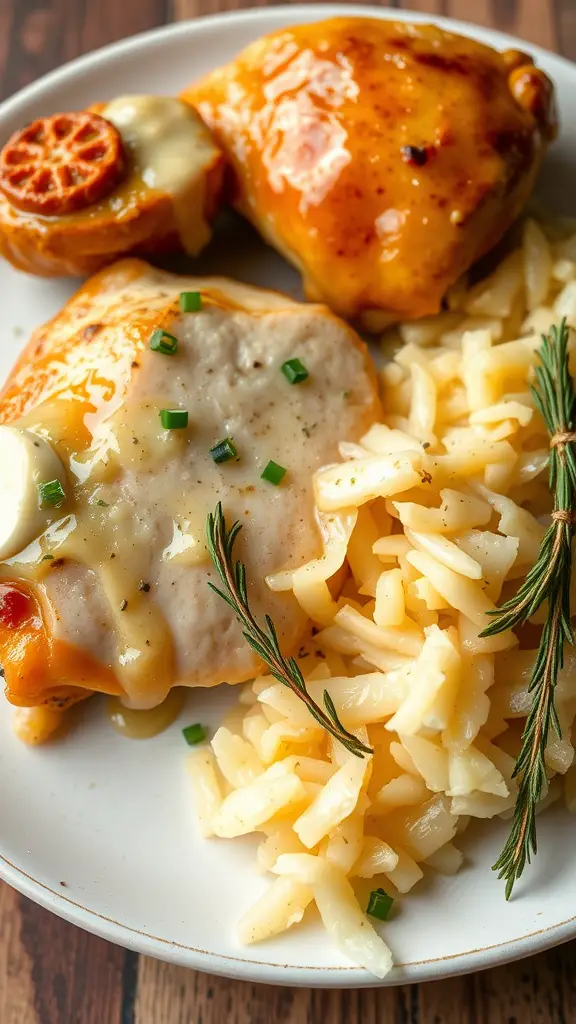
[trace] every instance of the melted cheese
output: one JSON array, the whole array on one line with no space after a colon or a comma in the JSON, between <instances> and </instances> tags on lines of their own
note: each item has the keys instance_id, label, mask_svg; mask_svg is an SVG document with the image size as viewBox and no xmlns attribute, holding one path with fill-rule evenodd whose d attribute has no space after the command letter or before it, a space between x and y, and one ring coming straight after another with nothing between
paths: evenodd
<instances>
[{"instance_id":1,"label":"melted cheese","mask_svg":"<svg viewBox=\"0 0 576 1024\"><path fill-rule=\"evenodd\" d=\"M197 255L210 239L210 229L205 217L205 179L207 170L213 165L218 152L208 131L199 118L188 105L172 97L145 95L131 95L116 98L103 109L102 116L114 124L133 158L136 170L149 188L167 193L172 197L176 220L184 249L192 255Z\"/></svg>"}]
</instances>

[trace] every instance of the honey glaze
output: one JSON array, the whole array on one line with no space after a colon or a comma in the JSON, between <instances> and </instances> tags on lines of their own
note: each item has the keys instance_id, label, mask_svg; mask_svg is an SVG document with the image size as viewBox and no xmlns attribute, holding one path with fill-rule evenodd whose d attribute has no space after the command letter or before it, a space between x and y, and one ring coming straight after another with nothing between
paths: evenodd
<instances>
[{"instance_id":1,"label":"honey glaze","mask_svg":"<svg viewBox=\"0 0 576 1024\"><path fill-rule=\"evenodd\" d=\"M172 689L162 703L152 708L143 710L126 707L118 697L110 697L107 701L107 715L112 725L117 732L130 739L148 739L164 731L173 723L180 713L185 703L186 691L182 686Z\"/></svg>"}]
</instances>

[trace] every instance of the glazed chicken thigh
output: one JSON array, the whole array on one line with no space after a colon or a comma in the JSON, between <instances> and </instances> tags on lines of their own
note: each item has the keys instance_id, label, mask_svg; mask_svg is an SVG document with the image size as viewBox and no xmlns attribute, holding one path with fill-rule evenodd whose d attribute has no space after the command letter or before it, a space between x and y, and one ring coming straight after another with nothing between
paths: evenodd
<instances>
[{"instance_id":1,"label":"glazed chicken thigh","mask_svg":"<svg viewBox=\"0 0 576 1024\"><path fill-rule=\"evenodd\" d=\"M556 129L552 84L527 55L514 51L502 53L434 26L350 17L342 17L281 30L252 44L231 63L187 89L183 98L195 105L233 165L234 202L263 235L302 271L308 298L327 302L339 314L360 320L370 330L397 318L418 318L438 311L446 291L471 264L495 245L519 213L531 191L544 152Z\"/></svg>"}]
</instances>

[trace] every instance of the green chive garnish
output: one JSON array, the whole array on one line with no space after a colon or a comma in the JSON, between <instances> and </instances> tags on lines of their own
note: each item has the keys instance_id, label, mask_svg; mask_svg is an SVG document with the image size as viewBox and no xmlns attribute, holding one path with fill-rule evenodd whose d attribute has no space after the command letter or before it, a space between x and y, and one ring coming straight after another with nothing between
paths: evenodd
<instances>
[{"instance_id":1,"label":"green chive garnish","mask_svg":"<svg viewBox=\"0 0 576 1024\"><path fill-rule=\"evenodd\" d=\"M187 410L177 409L162 409L160 412L160 417L162 425L165 429L179 429L186 428L188 424L189 415Z\"/></svg>"},{"instance_id":2,"label":"green chive garnish","mask_svg":"<svg viewBox=\"0 0 576 1024\"><path fill-rule=\"evenodd\" d=\"M223 463L231 459L236 458L237 454L237 450L231 438L225 438L210 449L210 454L215 463Z\"/></svg>"},{"instance_id":3,"label":"green chive garnish","mask_svg":"<svg viewBox=\"0 0 576 1024\"><path fill-rule=\"evenodd\" d=\"M261 479L262 479L276 486L278 486L287 472L286 468L283 467L273 461L269 461L261 475Z\"/></svg>"},{"instance_id":4,"label":"green chive garnish","mask_svg":"<svg viewBox=\"0 0 576 1024\"><path fill-rule=\"evenodd\" d=\"M38 487L39 504L41 508L58 507L65 501L66 495L61 483L58 479L40 483Z\"/></svg>"},{"instance_id":5,"label":"green chive garnish","mask_svg":"<svg viewBox=\"0 0 576 1024\"><path fill-rule=\"evenodd\" d=\"M307 370L303 363L296 357L285 362L281 367L281 371L284 375L290 384L297 384L306 380L309 375Z\"/></svg>"},{"instance_id":6,"label":"green chive garnish","mask_svg":"<svg viewBox=\"0 0 576 1024\"><path fill-rule=\"evenodd\" d=\"M182 731L184 738L189 745L194 745L203 741L206 737L206 733L204 728L199 722L185 727Z\"/></svg>"},{"instance_id":7,"label":"green chive garnish","mask_svg":"<svg viewBox=\"0 0 576 1024\"><path fill-rule=\"evenodd\" d=\"M162 329L158 328L153 331L149 341L149 346L152 351L167 355L173 355L177 352L178 342L177 338Z\"/></svg>"},{"instance_id":8,"label":"green chive garnish","mask_svg":"<svg viewBox=\"0 0 576 1024\"><path fill-rule=\"evenodd\" d=\"M386 893L384 889L378 888L370 893L369 900L366 913L371 916L380 920L386 920L394 903L394 899Z\"/></svg>"},{"instance_id":9,"label":"green chive garnish","mask_svg":"<svg viewBox=\"0 0 576 1024\"><path fill-rule=\"evenodd\" d=\"M202 298L201 293L192 291L180 292L180 308L183 313L196 312L202 309Z\"/></svg>"}]
</instances>

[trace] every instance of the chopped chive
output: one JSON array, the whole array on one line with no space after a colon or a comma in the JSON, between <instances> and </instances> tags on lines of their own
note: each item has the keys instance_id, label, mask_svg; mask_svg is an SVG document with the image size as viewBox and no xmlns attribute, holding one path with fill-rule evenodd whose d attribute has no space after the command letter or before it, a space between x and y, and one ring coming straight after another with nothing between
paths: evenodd
<instances>
[{"instance_id":1,"label":"chopped chive","mask_svg":"<svg viewBox=\"0 0 576 1024\"><path fill-rule=\"evenodd\" d=\"M175 355L178 346L178 342L177 338L162 329L158 328L153 331L149 341L149 346L152 351L167 355Z\"/></svg>"},{"instance_id":2,"label":"chopped chive","mask_svg":"<svg viewBox=\"0 0 576 1024\"><path fill-rule=\"evenodd\" d=\"M49 560L53 560L54 558L55 557L51 554L44 554L41 559L42 561Z\"/></svg>"},{"instance_id":3,"label":"chopped chive","mask_svg":"<svg viewBox=\"0 0 576 1024\"><path fill-rule=\"evenodd\" d=\"M297 384L306 380L309 376L308 371L302 362L296 357L285 362L281 367L281 371L284 375L290 384Z\"/></svg>"},{"instance_id":4,"label":"chopped chive","mask_svg":"<svg viewBox=\"0 0 576 1024\"><path fill-rule=\"evenodd\" d=\"M210 454L215 463L223 463L231 459L236 458L237 454L237 450L231 438L225 438L210 449Z\"/></svg>"},{"instance_id":5,"label":"chopped chive","mask_svg":"<svg viewBox=\"0 0 576 1024\"><path fill-rule=\"evenodd\" d=\"M58 479L49 481L38 484L38 494L40 507L44 509L50 507L59 507L65 501L66 495L61 483Z\"/></svg>"},{"instance_id":6,"label":"chopped chive","mask_svg":"<svg viewBox=\"0 0 576 1024\"><path fill-rule=\"evenodd\" d=\"M186 741L190 745L194 745L203 741L206 737L206 733L204 728L199 722L186 727L181 731Z\"/></svg>"},{"instance_id":7,"label":"chopped chive","mask_svg":"<svg viewBox=\"0 0 576 1024\"><path fill-rule=\"evenodd\" d=\"M160 417L162 425L165 429L181 429L187 427L189 415L187 410L177 409L162 409L160 412Z\"/></svg>"},{"instance_id":8,"label":"chopped chive","mask_svg":"<svg viewBox=\"0 0 576 1024\"><path fill-rule=\"evenodd\" d=\"M108 503L102 499L98 499L95 501L95 505L101 507L109 507L109 503Z\"/></svg>"},{"instance_id":9,"label":"chopped chive","mask_svg":"<svg viewBox=\"0 0 576 1024\"><path fill-rule=\"evenodd\" d=\"M273 461L269 461L261 475L261 479L262 479L276 486L278 486L287 472L286 468L283 467Z\"/></svg>"},{"instance_id":10,"label":"chopped chive","mask_svg":"<svg viewBox=\"0 0 576 1024\"><path fill-rule=\"evenodd\" d=\"M379 888L370 892L369 900L366 913L371 916L380 920L386 920L394 903L394 899L386 893L384 889Z\"/></svg>"},{"instance_id":11,"label":"chopped chive","mask_svg":"<svg viewBox=\"0 0 576 1024\"><path fill-rule=\"evenodd\" d=\"M185 313L196 312L202 309L202 297L199 292L191 291L185 291L180 293L180 297L179 298L181 311Z\"/></svg>"}]
</instances>

